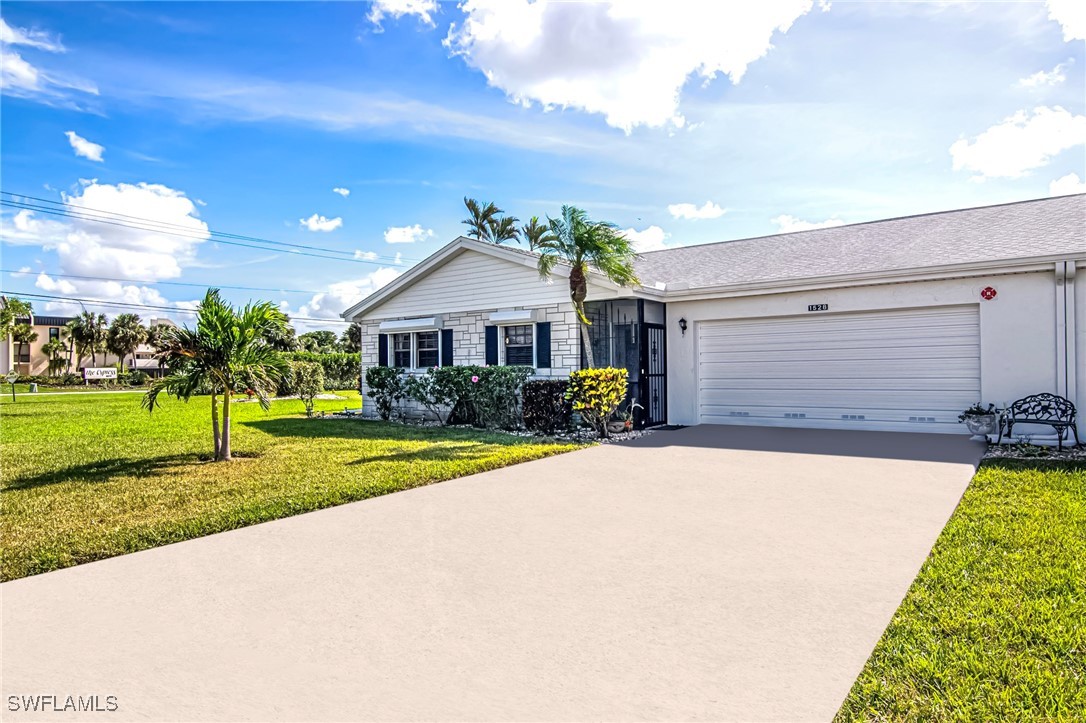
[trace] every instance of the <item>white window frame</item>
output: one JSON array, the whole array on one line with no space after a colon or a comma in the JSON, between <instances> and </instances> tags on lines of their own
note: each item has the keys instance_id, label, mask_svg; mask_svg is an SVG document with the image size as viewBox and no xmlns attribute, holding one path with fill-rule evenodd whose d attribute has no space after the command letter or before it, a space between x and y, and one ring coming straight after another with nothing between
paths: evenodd
<instances>
[{"instance_id":1,"label":"white window frame","mask_svg":"<svg viewBox=\"0 0 1086 723\"><path fill-rule=\"evenodd\" d=\"M428 366L424 367L418 365L418 354L419 350L418 333L437 333L437 366L441 366L441 362L443 350L443 336L441 328L409 332L397 332L389 333L390 340L389 347L389 367L399 367L396 359L395 336L406 335L410 337L409 364L402 367L406 372L422 372L432 367Z\"/></svg>"},{"instance_id":2,"label":"white window frame","mask_svg":"<svg viewBox=\"0 0 1086 723\"><path fill-rule=\"evenodd\" d=\"M530 326L532 338L532 353L531 368L536 368L538 344L537 337L537 322L517 320L496 324L498 328L500 337L499 336L498 362L499 366L507 366L506 357L505 328L515 326Z\"/></svg>"}]
</instances>

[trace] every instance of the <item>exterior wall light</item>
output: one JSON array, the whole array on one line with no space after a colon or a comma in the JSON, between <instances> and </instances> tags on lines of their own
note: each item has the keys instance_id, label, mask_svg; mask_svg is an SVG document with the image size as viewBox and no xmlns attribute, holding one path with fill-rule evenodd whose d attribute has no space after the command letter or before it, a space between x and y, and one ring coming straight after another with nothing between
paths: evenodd
<instances>
[{"instance_id":1,"label":"exterior wall light","mask_svg":"<svg viewBox=\"0 0 1086 723\"><path fill-rule=\"evenodd\" d=\"M685 336L688 326L686 319L684 317L679 319L679 326L683 336Z\"/></svg>"}]
</instances>

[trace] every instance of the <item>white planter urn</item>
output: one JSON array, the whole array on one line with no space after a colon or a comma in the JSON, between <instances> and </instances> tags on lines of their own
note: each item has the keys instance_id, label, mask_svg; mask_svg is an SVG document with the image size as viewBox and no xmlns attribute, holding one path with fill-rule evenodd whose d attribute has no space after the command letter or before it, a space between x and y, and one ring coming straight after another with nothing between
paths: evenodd
<instances>
[{"instance_id":1,"label":"white planter urn","mask_svg":"<svg viewBox=\"0 0 1086 723\"><path fill-rule=\"evenodd\" d=\"M985 436L998 432L998 415L994 414L985 414L983 415L971 415L966 417L965 422L968 429L973 435L980 436Z\"/></svg>"}]
</instances>

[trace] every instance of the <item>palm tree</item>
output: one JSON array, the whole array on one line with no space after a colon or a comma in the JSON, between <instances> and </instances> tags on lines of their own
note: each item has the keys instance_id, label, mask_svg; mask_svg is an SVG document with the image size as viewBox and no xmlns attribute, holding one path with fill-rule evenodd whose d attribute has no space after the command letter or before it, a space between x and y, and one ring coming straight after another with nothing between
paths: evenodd
<instances>
[{"instance_id":1,"label":"palm tree","mask_svg":"<svg viewBox=\"0 0 1086 723\"><path fill-rule=\"evenodd\" d=\"M506 241L514 241L518 239L520 232L517 227L518 219L512 216L501 216L504 212L492 202L481 203L465 196L464 202L470 216L461 222L469 227L468 237L500 245Z\"/></svg>"},{"instance_id":2,"label":"palm tree","mask_svg":"<svg viewBox=\"0 0 1086 723\"><path fill-rule=\"evenodd\" d=\"M538 216L532 216L528 223L521 227L521 237L527 241L530 249L534 251L544 239L548 238L550 234L550 229L549 225L540 223Z\"/></svg>"},{"instance_id":3,"label":"palm tree","mask_svg":"<svg viewBox=\"0 0 1086 723\"><path fill-rule=\"evenodd\" d=\"M142 325L140 317L135 314L125 313L117 316L108 330L107 348L119 358L123 365L124 357L131 354L132 358L132 368L135 368L135 354L137 347L147 339L147 330Z\"/></svg>"},{"instance_id":4,"label":"palm tree","mask_svg":"<svg viewBox=\"0 0 1086 723\"><path fill-rule=\"evenodd\" d=\"M264 410L270 407L269 395L289 368L287 362L266 339L283 333L288 318L272 303L261 302L236 310L223 300L218 289L209 289L197 310L196 329L172 328L165 333L162 353L170 368L170 374L154 382L143 399L143 406L152 412L159 403L159 396L163 391L186 402L203 388L210 388L215 461L231 461L230 402L235 394L252 389ZM219 395L222 395L222 426L219 425Z\"/></svg>"},{"instance_id":5,"label":"palm tree","mask_svg":"<svg viewBox=\"0 0 1086 723\"><path fill-rule=\"evenodd\" d=\"M541 278L548 278L556 265L562 262L570 267L569 282L571 299L580 321L581 333L589 368L594 367L594 357L587 326L591 324L585 313L584 302L587 295L587 277L590 270L595 270L617 285L625 287L639 283L633 265L636 255L630 242L610 223L591 221L584 210L565 204L558 219L547 218L551 235L540 238L535 249L539 253L538 268Z\"/></svg>"},{"instance_id":6,"label":"palm tree","mask_svg":"<svg viewBox=\"0 0 1086 723\"><path fill-rule=\"evenodd\" d=\"M342 334L339 341L345 352L355 354L361 352L361 325L353 322Z\"/></svg>"},{"instance_id":7,"label":"palm tree","mask_svg":"<svg viewBox=\"0 0 1086 723\"><path fill-rule=\"evenodd\" d=\"M108 337L107 320L104 314L94 314L85 310L74 322L73 328L76 352L78 356L78 365L81 366L83 357L89 353L92 357L92 365L97 366L96 353L103 350Z\"/></svg>"},{"instance_id":8,"label":"palm tree","mask_svg":"<svg viewBox=\"0 0 1086 723\"><path fill-rule=\"evenodd\" d=\"M12 338L17 344L17 351L16 360L20 360L22 357L23 346L31 344L39 338L38 332L35 332L29 324L21 323L14 326L11 333ZM30 366L28 363L27 373L29 374L30 370Z\"/></svg>"},{"instance_id":9,"label":"palm tree","mask_svg":"<svg viewBox=\"0 0 1086 723\"><path fill-rule=\"evenodd\" d=\"M14 297L10 298L5 296L0 298L0 336L4 339L11 335L18 319L31 317L32 313L32 306L30 302L27 302Z\"/></svg>"},{"instance_id":10,"label":"palm tree","mask_svg":"<svg viewBox=\"0 0 1086 723\"><path fill-rule=\"evenodd\" d=\"M164 360L161 354L165 349L165 343L169 330L176 328L169 324L158 323L148 327L147 332L146 343L154 349L158 357L160 373L164 367Z\"/></svg>"},{"instance_id":11,"label":"palm tree","mask_svg":"<svg viewBox=\"0 0 1086 723\"><path fill-rule=\"evenodd\" d=\"M67 341L66 349L68 354L67 367L66 372L71 374L72 368L72 363L75 346L75 331L78 323L78 319L73 319L60 329L60 338Z\"/></svg>"},{"instance_id":12,"label":"palm tree","mask_svg":"<svg viewBox=\"0 0 1086 723\"><path fill-rule=\"evenodd\" d=\"M67 348L63 341L56 337L43 345L41 351L48 357L48 375L54 376L59 373L64 366L64 360L61 355Z\"/></svg>"}]
</instances>

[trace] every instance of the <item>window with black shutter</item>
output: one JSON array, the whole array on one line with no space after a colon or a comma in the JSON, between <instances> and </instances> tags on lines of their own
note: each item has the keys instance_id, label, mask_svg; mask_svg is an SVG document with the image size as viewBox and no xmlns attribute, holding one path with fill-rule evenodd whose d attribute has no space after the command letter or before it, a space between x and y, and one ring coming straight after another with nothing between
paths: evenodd
<instances>
[{"instance_id":1,"label":"window with black shutter","mask_svg":"<svg viewBox=\"0 0 1086 723\"><path fill-rule=\"evenodd\" d=\"M406 368L411 367L411 333L391 334L393 342L393 366L397 367Z\"/></svg>"},{"instance_id":2,"label":"window with black shutter","mask_svg":"<svg viewBox=\"0 0 1086 723\"><path fill-rule=\"evenodd\" d=\"M427 368L437 366L439 361L439 345L438 341L439 335L437 331L428 331L416 333L417 359L416 368Z\"/></svg>"},{"instance_id":3,"label":"window with black shutter","mask_svg":"<svg viewBox=\"0 0 1086 723\"><path fill-rule=\"evenodd\" d=\"M534 366L533 335L532 325L503 326L505 350L505 365Z\"/></svg>"}]
</instances>

